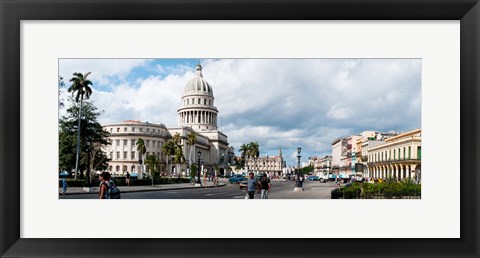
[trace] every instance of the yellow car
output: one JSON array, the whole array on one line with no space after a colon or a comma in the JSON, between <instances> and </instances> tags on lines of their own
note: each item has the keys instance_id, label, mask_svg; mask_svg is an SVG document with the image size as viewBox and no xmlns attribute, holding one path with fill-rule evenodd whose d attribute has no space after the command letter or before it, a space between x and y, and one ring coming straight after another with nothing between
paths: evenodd
<instances>
[{"instance_id":1,"label":"yellow car","mask_svg":"<svg viewBox=\"0 0 480 258\"><path fill-rule=\"evenodd\" d=\"M239 186L241 190L243 189L247 189L247 180L244 180L239 182Z\"/></svg>"}]
</instances>

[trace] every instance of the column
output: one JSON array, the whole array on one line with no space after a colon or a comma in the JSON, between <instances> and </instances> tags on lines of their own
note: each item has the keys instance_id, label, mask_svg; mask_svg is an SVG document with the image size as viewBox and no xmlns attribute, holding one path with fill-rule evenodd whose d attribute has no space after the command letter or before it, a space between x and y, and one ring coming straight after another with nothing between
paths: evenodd
<instances>
[{"instance_id":1,"label":"column","mask_svg":"<svg viewBox=\"0 0 480 258\"><path fill-rule=\"evenodd\" d=\"M400 180L403 180L404 177L403 172L403 165L400 165Z\"/></svg>"}]
</instances>

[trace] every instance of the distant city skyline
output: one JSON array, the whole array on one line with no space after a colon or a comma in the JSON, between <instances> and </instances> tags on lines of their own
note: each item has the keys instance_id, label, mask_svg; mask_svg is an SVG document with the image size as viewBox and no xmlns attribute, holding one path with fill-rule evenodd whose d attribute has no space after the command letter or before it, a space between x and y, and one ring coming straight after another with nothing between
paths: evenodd
<instances>
[{"instance_id":1,"label":"distant city skyline","mask_svg":"<svg viewBox=\"0 0 480 258\"><path fill-rule=\"evenodd\" d=\"M197 63L203 65L203 77L212 87L218 114L218 129L228 135L229 144L235 148L235 154L239 156L239 149L242 143L259 142L261 156L276 156L280 146L288 166L296 166L296 147L302 147L302 162L306 162L310 156L331 155L331 143L337 138L358 134L366 130L385 132L404 132L421 127L421 59L198 59L59 59L59 75L64 78L66 87L61 89L60 99L66 100L69 94L66 90L73 72L91 72L89 79L93 82L91 99L98 108L105 111L100 118L101 124L116 123L125 120L137 120L164 124L168 127L178 127L177 113L185 85L194 75L194 68ZM59 111L61 116L65 113L65 107Z\"/></svg>"}]
</instances>

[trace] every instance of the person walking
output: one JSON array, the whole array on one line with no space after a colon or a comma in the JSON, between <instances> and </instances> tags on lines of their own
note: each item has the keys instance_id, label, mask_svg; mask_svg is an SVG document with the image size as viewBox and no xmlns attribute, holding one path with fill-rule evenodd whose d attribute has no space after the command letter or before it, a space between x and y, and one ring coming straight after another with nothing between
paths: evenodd
<instances>
[{"instance_id":1,"label":"person walking","mask_svg":"<svg viewBox=\"0 0 480 258\"><path fill-rule=\"evenodd\" d=\"M99 198L100 199L109 199L110 178L111 176L109 172L102 172L99 177L101 181L100 185Z\"/></svg>"},{"instance_id":2,"label":"person walking","mask_svg":"<svg viewBox=\"0 0 480 258\"><path fill-rule=\"evenodd\" d=\"M265 173L261 182L262 187L261 190L261 199L268 199L268 194L271 188L271 185L270 180Z\"/></svg>"},{"instance_id":3,"label":"person walking","mask_svg":"<svg viewBox=\"0 0 480 258\"><path fill-rule=\"evenodd\" d=\"M250 172L249 174L249 178L247 180L247 189L246 191L248 195L248 199L254 199L254 195L257 188L258 182L256 178L254 178L254 173Z\"/></svg>"},{"instance_id":4,"label":"person walking","mask_svg":"<svg viewBox=\"0 0 480 258\"><path fill-rule=\"evenodd\" d=\"M63 178L62 179L62 192L63 196L65 196L67 189L68 185L65 177Z\"/></svg>"},{"instance_id":5,"label":"person walking","mask_svg":"<svg viewBox=\"0 0 480 258\"><path fill-rule=\"evenodd\" d=\"M130 174L127 170L126 177L126 183L128 187L130 184Z\"/></svg>"}]
</instances>

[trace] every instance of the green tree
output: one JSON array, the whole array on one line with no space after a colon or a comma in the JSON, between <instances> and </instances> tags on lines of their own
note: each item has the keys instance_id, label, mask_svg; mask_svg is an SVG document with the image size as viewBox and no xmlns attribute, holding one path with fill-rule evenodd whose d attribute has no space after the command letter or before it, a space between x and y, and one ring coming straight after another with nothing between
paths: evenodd
<instances>
[{"instance_id":1,"label":"green tree","mask_svg":"<svg viewBox=\"0 0 480 258\"><path fill-rule=\"evenodd\" d=\"M307 166L302 168L300 168L300 173L303 174L309 174L313 172L314 168L312 165Z\"/></svg>"},{"instance_id":2,"label":"green tree","mask_svg":"<svg viewBox=\"0 0 480 258\"><path fill-rule=\"evenodd\" d=\"M171 140L162 146L162 151L165 156L166 156L166 161L167 171L168 173L168 165L170 157L175 154L176 147L174 142Z\"/></svg>"},{"instance_id":3,"label":"green tree","mask_svg":"<svg viewBox=\"0 0 480 258\"><path fill-rule=\"evenodd\" d=\"M142 162L142 174L139 174L139 179L142 179L143 175L144 172L145 174L145 160L144 156L146 152L146 147L145 142L142 138L138 138L136 142L137 150L139 154L140 158Z\"/></svg>"},{"instance_id":4,"label":"green tree","mask_svg":"<svg viewBox=\"0 0 480 258\"><path fill-rule=\"evenodd\" d=\"M66 111L66 115L62 116L59 121L59 169L70 171L75 167L81 172L88 167L92 170L107 168L109 159L102 150L106 146L110 144L109 139L109 133L103 129L97 120L102 113L89 101L85 101L81 110L82 115L80 130L84 140L80 146L78 167L77 167L75 154L76 148L76 139L79 118L80 104L71 97L67 100L71 103ZM90 148L86 145L90 142ZM90 163L86 164L89 159ZM86 157L90 154L90 158Z\"/></svg>"},{"instance_id":5,"label":"green tree","mask_svg":"<svg viewBox=\"0 0 480 258\"><path fill-rule=\"evenodd\" d=\"M62 88L66 87L65 86L65 84L63 80L63 77L59 76L58 77L58 96L59 94L58 104L59 108L63 108L64 106L64 101L61 97L60 99L61 89Z\"/></svg>"},{"instance_id":6,"label":"green tree","mask_svg":"<svg viewBox=\"0 0 480 258\"><path fill-rule=\"evenodd\" d=\"M246 159L247 161L250 157L250 155L249 144L242 144L240 148L241 156L243 163L243 167L245 167L248 173L248 168L246 168Z\"/></svg>"},{"instance_id":7,"label":"green tree","mask_svg":"<svg viewBox=\"0 0 480 258\"><path fill-rule=\"evenodd\" d=\"M153 155L148 155L145 160L145 163L149 166L150 170L149 171L151 177L152 183L152 187L154 183L154 173L159 172L157 171L158 165L158 161L157 156Z\"/></svg>"},{"instance_id":8,"label":"green tree","mask_svg":"<svg viewBox=\"0 0 480 258\"><path fill-rule=\"evenodd\" d=\"M176 166L177 173L181 174L178 168L178 165L183 163L185 162L185 158L183 154L183 152L182 145L177 145L175 148L175 152L173 157L173 161Z\"/></svg>"},{"instance_id":9,"label":"green tree","mask_svg":"<svg viewBox=\"0 0 480 258\"><path fill-rule=\"evenodd\" d=\"M191 131L187 136L187 143L189 146L190 151L189 152L189 166L191 169L192 163L192 153L197 140L197 136L196 132Z\"/></svg>"},{"instance_id":10,"label":"green tree","mask_svg":"<svg viewBox=\"0 0 480 258\"><path fill-rule=\"evenodd\" d=\"M260 150L258 142L252 142L248 144L249 148L250 158L251 156L254 160L254 165L256 168L256 160L258 159L260 152Z\"/></svg>"},{"instance_id":11,"label":"green tree","mask_svg":"<svg viewBox=\"0 0 480 258\"><path fill-rule=\"evenodd\" d=\"M76 159L75 172L75 179L77 179L78 167L80 153L81 137L81 121L82 107L84 96L88 100L92 92L90 87L92 84L91 80L87 80L88 75L92 72L88 72L84 74L78 73L73 73L73 77L70 79L71 85L67 91L72 93L72 95L75 95L75 100L77 103L80 102L80 112L78 112L78 116L77 139Z\"/></svg>"}]
</instances>

